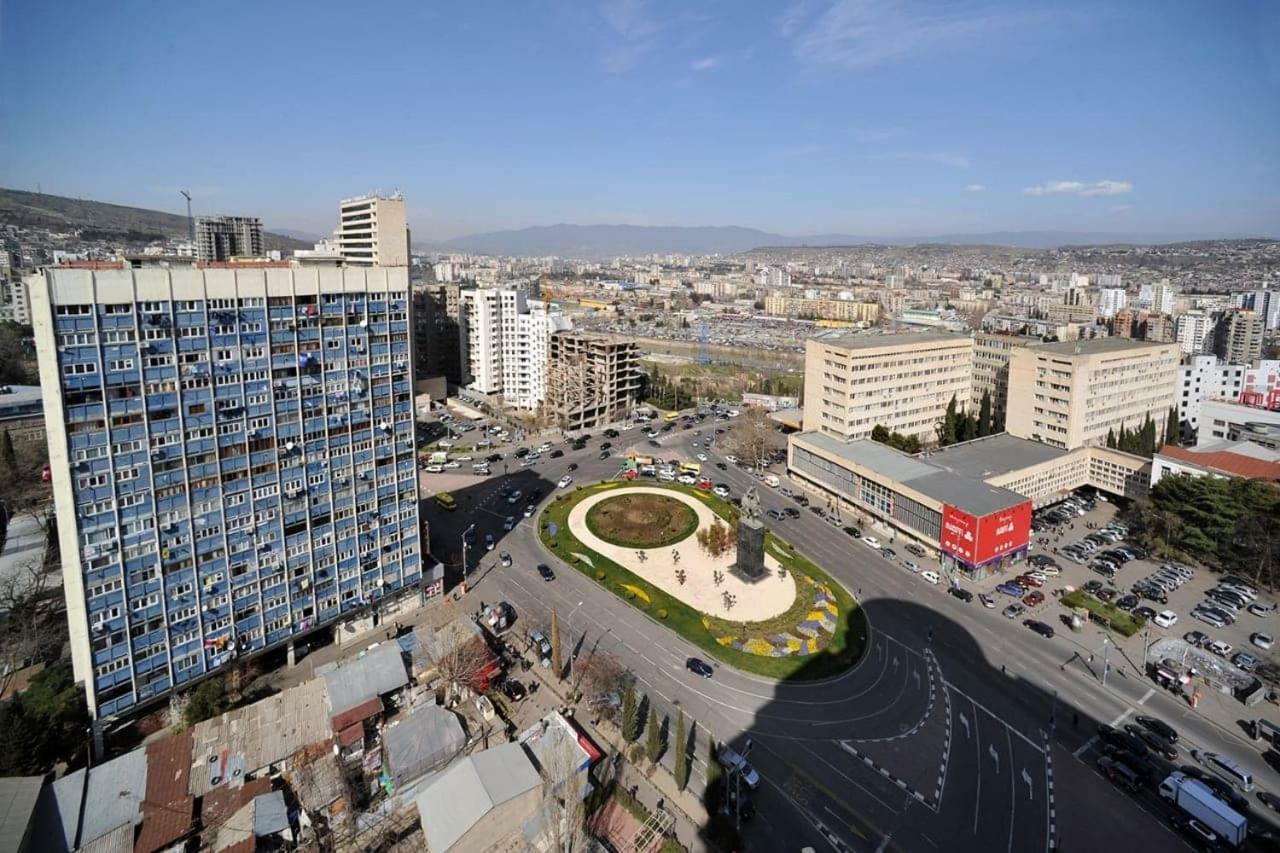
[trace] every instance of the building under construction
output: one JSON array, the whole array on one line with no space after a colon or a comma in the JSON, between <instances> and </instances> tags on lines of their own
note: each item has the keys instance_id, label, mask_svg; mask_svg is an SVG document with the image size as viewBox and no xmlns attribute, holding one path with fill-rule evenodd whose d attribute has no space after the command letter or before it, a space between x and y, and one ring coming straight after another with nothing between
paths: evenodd
<instances>
[{"instance_id":1,"label":"building under construction","mask_svg":"<svg viewBox=\"0 0 1280 853\"><path fill-rule=\"evenodd\" d=\"M238 257L262 257L263 250L262 223L257 217L228 216L211 216L197 218L195 227L198 261L228 261Z\"/></svg>"},{"instance_id":2,"label":"building under construction","mask_svg":"<svg viewBox=\"0 0 1280 853\"><path fill-rule=\"evenodd\" d=\"M582 331L562 331L551 335L548 365L546 404L548 412L556 417L561 427L567 431L595 429L625 418L635 402L640 387L639 349L635 342L606 334Z\"/></svg>"}]
</instances>

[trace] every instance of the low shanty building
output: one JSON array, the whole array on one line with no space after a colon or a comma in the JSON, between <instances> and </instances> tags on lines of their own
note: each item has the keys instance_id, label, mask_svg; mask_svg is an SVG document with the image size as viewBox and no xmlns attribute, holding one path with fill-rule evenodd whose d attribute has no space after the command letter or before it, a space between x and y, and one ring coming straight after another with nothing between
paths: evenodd
<instances>
[{"instance_id":1,"label":"low shanty building","mask_svg":"<svg viewBox=\"0 0 1280 853\"><path fill-rule=\"evenodd\" d=\"M393 791L428 773L443 766L460 754L467 745L468 738L457 715L439 706L426 704L416 707L412 713L400 716L382 730L382 744L384 764Z\"/></svg>"},{"instance_id":2,"label":"low shanty building","mask_svg":"<svg viewBox=\"0 0 1280 853\"><path fill-rule=\"evenodd\" d=\"M492 851L521 851L532 848L529 841L531 831L534 839L541 836L543 784L538 772L520 743L511 742L461 758L423 785L415 798L429 853L488 853Z\"/></svg>"}]
</instances>

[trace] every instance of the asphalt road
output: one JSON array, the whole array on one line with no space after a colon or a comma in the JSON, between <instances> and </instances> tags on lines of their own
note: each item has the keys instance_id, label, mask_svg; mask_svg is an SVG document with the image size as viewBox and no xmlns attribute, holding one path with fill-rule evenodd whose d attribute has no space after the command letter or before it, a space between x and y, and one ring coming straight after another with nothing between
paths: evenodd
<instances>
[{"instance_id":1,"label":"asphalt road","mask_svg":"<svg viewBox=\"0 0 1280 853\"><path fill-rule=\"evenodd\" d=\"M470 583L480 600L512 602L518 614L517 631L547 624L554 606L571 646L610 650L629 668L663 714L680 707L702 734L740 744L752 739L751 759L764 781L754 796L758 815L745 833L750 849L1031 851L1045 849L1189 849L1167 824L1161 803L1126 796L1093 771L1096 723L1122 721L1136 712L1159 716L1178 728L1185 742L1245 756L1244 744L1118 666L1112 669L1106 689L1083 663L1062 666L1078 647L1066 631L1049 641L979 605L954 599L805 510L800 518L769 525L859 596L872 627L868 653L855 669L824 682L772 682L717 665L713 679L695 678L683 664L700 651L541 548L533 525L500 497L505 485L550 496L571 462L575 481L583 484L614 476L628 446L666 458L691 458L692 430L662 434L662 450L651 448L636 429L616 438L612 457L599 461L599 435L582 450L526 468L451 489L461 508L446 514L427 501L433 553L457 572L462 531L474 521L479 544L488 531L498 540L494 552L472 546ZM734 467L707 473L739 495L750 485L759 485L765 509L788 501ZM1263 787L1278 791L1280 779L1249 744L1252 765ZM533 568L541 561L553 565L558 579L545 584ZM514 513L520 522L504 533L503 518ZM497 554L510 552L513 566L499 567Z\"/></svg>"}]
</instances>

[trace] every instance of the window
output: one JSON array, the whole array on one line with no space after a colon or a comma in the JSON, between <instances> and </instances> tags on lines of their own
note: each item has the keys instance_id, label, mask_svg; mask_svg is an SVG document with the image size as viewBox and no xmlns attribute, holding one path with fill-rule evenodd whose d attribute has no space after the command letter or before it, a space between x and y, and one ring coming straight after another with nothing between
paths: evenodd
<instances>
[{"instance_id":1,"label":"window","mask_svg":"<svg viewBox=\"0 0 1280 853\"><path fill-rule=\"evenodd\" d=\"M98 372L96 364L88 363L78 363L74 364L63 364L63 374L67 376L91 374Z\"/></svg>"},{"instance_id":2,"label":"window","mask_svg":"<svg viewBox=\"0 0 1280 853\"><path fill-rule=\"evenodd\" d=\"M59 316L87 316L91 314L93 305L58 305L55 313Z\"/></svg>"}]
</instances>

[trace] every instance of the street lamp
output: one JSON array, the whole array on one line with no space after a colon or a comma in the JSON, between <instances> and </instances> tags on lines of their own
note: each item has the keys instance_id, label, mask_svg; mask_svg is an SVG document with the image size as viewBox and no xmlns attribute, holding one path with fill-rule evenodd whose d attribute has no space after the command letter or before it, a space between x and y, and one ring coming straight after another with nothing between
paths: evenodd
<instances>
[{"instance_id":1,"label":"street lamp","mask_svg":"<svg viewBox=\"0 0 1280 853\"><path fill-rule=\"evenodd\" d=\"M468 538L476 526L473 522L462 534L462 567L464 578L465 579L468 573L467 561L468 547Z\"/></svg>"},{"instance_id":2,"label":"street lamp","mask_svg":"<svg viewBox=\"0 0 1280 853\"><path fill-rule=\"evenodd\" d=\"M570 645L569 652L569 675L571 688L574 681L573 677L574 661L574 647L572 621L574 615L577 609L582 606L584 602L580 600L571 611L566 621L568 629Z\"/></svg>"}]
</instances>

